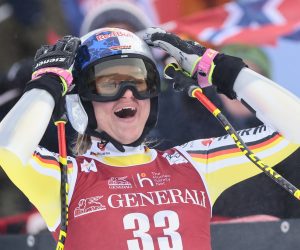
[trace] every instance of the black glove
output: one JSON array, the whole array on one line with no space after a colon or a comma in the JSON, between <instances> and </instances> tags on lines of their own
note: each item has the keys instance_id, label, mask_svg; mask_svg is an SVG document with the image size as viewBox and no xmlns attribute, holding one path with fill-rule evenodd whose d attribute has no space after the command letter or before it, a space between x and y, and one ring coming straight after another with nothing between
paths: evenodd
<instances>
[{"instance_id":1,"label":"black glove","mask_svg":"<svg viewBox=\"0 0 300 250\"><path fill-rule=\"evenodd\" d=\"M232 88L237 76L242 68L248 66L239 58L223 54L220 54L214 50L208 49L193 41L186 41L173 34L167 32L159 28L148 28L145 33L144 40L151 46L159 47L175 58L187 75L198 80L199 87L205 87L211 84L217 87L217 91L224 94L231 99L236 98L236 94Z\"/></svg>"},{"instance_id":2,"label":"black glove","mask_svg":"<svg viewBox=\"0 0 300 250\"><path fill-rule=\"evenodd\" d=\"M63 38L57 41L55 45L45 45L41 46L41 48L37 50L34 60L32 79L26 86L25 91L27 91L34 88L43 89L49 92L53 97L55 101L55 108L53 112L53 117L54 121L55 121L61 118L65 112L64 108L65 104L65 98L62 97L71 89L72 81L73 81L72 70L78 48L79 48L81 42L79 38L71 36L64 36Z\"/></svg>"},{"instance_id":3,"label":"black glove","mask_svg":"<svg viewBox=\"0 0 300 250\"><path fill-rule=\"evenodd\" d=\"M27 85L25 92L33 88L46 89L54 98L57 104L61 96L65 95L70 88L73 80L72 73L72 68L74 63L77 50L80 44L80 39L76 37L70 36L66 36L61 39L57 41L55 45L45 45L41 46L41 48L37 50L34 60L32 79Z\"/></svg>"}]
</instances>

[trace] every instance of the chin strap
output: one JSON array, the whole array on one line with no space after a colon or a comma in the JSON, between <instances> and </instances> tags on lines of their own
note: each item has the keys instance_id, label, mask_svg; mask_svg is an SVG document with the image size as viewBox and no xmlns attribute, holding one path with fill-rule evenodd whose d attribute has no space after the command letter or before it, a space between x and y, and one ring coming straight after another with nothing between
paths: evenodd
<instances>
[{"instance_id":1,"label":"chin strap","mask_svg":"<svg viewBox=\"0 0 300 250\"><path fill-rule=\"evenodd\" d=\"M128 144L122 144L110 136L110 135L103 131L101 132L95 131L97 130L87 129L86 132L88 135L96 137L100 139L105 143L107 143L109 142L113 144L115 148L121 152L125 152L125 150L124 146L130 146L134 147L138 146L143 142L145 138L147 133L149 132L145 128L141 136L137 140L132 143Z\"/></svg>"},{"instance_id":2,"label":"chin strap","mask_svg":"<svg viewBox=\"0 0 300 250\"><path fill-rule=\"evenodd\" d=\"M88 127L85 133L88 135L99 138L103 142L106 144L109 142L111 142L114 146L115 148L121 152L125 152L125 150L123 144L120 143L114 139L105 132L104 131L100 132L93 130L89 128Z\"/></svg>"}]
</instances>

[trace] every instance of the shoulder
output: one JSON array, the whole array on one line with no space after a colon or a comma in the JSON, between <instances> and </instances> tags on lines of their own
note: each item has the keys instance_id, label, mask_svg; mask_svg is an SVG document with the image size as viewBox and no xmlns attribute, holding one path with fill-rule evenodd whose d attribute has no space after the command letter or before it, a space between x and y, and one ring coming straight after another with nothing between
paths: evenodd
<instances>
[{"instance_id":1,"label":"shoulder","mask_svg":"<svg viewBox=\"0 0 300 250\"><path fill-rule=\"evenodd\" d=\"M33 154L33 158L41 161L46 163L49 162L47 163L53 162L51 163L58 162L59 162L59 154L52 152L45 148L40 146L38 146L34 152Z\"/></svg>"},{"instance_id":2,"label":"shoulder","mask_svg":"<svg viewBox=\"0 0 300 250\"><path fill-rule=\"evenodd\" d=\"M30 162L35 162L35 166L37 164L41 166L47 167L51 167L60 168L60 155L57 153L50 151L44 147L38 146L34 152L32 156L32 161ZM67 164L69 169L71 169L78 164L75 157L71 156L67 156Z\"/></svg>"}]
</instances>

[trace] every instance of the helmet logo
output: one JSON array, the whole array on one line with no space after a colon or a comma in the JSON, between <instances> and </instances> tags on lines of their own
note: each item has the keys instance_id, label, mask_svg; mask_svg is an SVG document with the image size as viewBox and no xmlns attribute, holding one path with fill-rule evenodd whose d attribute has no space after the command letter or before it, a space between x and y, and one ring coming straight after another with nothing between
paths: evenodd
<instances>
[{"instance_id":1,"label":"helmet logo","mask_svg":"<svg viewBox=\"0 0 300 250\"><path fill-rule=\"evenodd\" d=\"M105 34L102 33L98 35L96 35L96 39L99 41L101 41L111 37L123 37L121 36L133 37L132 33L120 31L115 31Z\"/></svg>"}]
</instances>

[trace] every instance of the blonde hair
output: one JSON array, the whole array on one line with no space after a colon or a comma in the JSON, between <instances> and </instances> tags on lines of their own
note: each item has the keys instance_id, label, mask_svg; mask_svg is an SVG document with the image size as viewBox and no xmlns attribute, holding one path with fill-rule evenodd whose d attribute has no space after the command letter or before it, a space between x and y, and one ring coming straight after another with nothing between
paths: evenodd
<instances>
[{"instance_id":1,"label":"blonde hair","mask_svg":"<svg viewBox=\"0 0 300 250\"><path fill-rule=\"evenodd\" d=\"M91 141L91 136L84 134L78 134L76 139L74 141L73 145L74 145L72 149L73 154L77 156L80 155L84 154L91 146L92 142Z\"/></svg>"}]
</instances>

